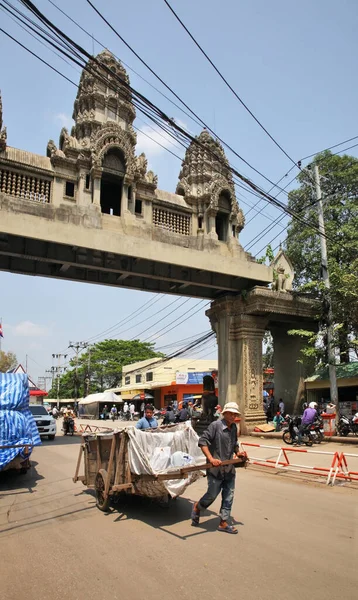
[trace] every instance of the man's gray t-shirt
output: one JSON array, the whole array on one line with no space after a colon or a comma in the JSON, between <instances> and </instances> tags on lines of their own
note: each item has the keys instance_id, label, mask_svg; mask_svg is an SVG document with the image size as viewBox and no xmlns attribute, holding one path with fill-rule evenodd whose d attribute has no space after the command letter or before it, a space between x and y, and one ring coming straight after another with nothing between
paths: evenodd
<instances>
[{"instance_id":1,"label":"man's gray t-shirt","mask_svg":"<svg viewBox=\"0 0 358 600\"><path fill-rule=\"evenodd\" d=\"M234 451L238 448L237 427L234 422L229 429L224 419L212 422L209 426L203 433L199 439L198 443L199 447L208 446L213 457L223 461L232 459ZM222 467L213 467L207 472L219 479L235 476L235 469L233 465L230 465Z\"/></svg>"}]
</instances>

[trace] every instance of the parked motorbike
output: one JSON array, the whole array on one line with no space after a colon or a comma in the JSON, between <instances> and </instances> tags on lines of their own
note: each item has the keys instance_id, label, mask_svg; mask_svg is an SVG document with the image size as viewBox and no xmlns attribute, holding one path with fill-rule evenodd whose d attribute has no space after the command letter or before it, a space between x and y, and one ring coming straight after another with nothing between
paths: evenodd
<instances>
[{"instance_id":1,"label":"parked motorbike","mask_svg":"<svg viewBox=\"0 0 358 600\"><path fill-rule=\"evenodd\" d=\"M313 439L313 442L319 444L323 441L324 437L323 421L321 417L319 415L316 420L310 427L310 434Z\"/></svg>"},{"instance_id":2,"label":"parked motorbike","mask_svg":"<svg viewBox=\"0 0 358 600\"><path fill-rule=\"evenodd\" d=\"M63 429L64 435L67 435L68 434L73 436L74 432L74 419L71 417L65 417L63 421Z\"/></svg>"},{"instance_id":3,"label":"parked motorbike","mask_svg":"<svg viewBox=\"0 0 358 600\"><path fill-rule=\"evenodd\" d=\"M338 422L337 427L338 435L346 437L351 433L356 436L358 436L358 412L353 417L349 418L348 416L344 415L341 416Z\"/></svg>"},{"instance_id":4,"label":"parked motorbike","mask_svg":"<svg viewBox=\"0 0 358 600\"><path fill-rule=\"evenodd\" d=\"M284 428L282 438L285 444L292 445L298 441L298 434L299 428L301 424L301 417L291 417L290 415L286 415L285 419L288 424L288 426ZM308 446L312 446L313 442L315 441L313 433L311 429L312 425L308 425L304 430L302 434L302 443Z\"/></svg>"}]
</instances>

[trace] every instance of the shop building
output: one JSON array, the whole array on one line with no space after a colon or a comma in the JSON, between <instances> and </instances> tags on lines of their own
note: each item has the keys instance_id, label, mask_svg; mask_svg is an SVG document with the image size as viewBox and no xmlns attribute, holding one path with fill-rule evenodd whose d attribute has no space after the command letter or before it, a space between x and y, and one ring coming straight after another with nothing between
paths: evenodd
<instances>
[{"instance_id":1,"label":"shop building","mask_svg":"<svg viewBox=\"0 0 358 600\"><path fill-rule=\"evenodd\" d=\"M345 414L350 417L358 411L358 361L349 363L337 365L336 369L339 406L339 410L340 414ZM328 367L319 371L305 380L306 396L307 402L316 401L319 405L330 402L330 385Z\"/></svg>"},{"instance_id":2,"label":"shop building","mask_svg":"<svg viewBox=\"0 0 358 600\"><path fill-rule=\"evenodd\" d=\"M122 387L106 390L120 393L123 400L132 400L134 396L139 395L143 398L136 401L142 403L146 393L154 398L152 401L157 408L162 408L173 402L180 404L183 400L191 401L202 394L203 388L203 377L217 372L217 359L206 360L172 359L168 361L158 358L138 362L123 367ZM215 379L217 386L217 375Z\"/></svg>"}]
</instances>

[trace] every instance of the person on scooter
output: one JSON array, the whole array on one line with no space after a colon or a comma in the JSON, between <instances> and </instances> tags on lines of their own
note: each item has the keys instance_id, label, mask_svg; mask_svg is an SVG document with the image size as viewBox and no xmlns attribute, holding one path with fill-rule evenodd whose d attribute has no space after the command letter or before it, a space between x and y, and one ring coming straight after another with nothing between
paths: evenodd
<instances>
[{"instance_id":1,"label":"person on scooter","mask_svg":"<svg viewBox=\"0 0 358 600\"><path fill-rule=\"evenodd\" d=\"M317 411L317 402L311 402L304 412L302 417L301 424L298 431L298 437L297 444L300 445L302 441L302 437L304 432L307 427L313 423L316 419L318 414Z\"/></svg>"},{"instance_id":2,"label":"person on scooter","mask_svg":"<svg viewBox=\"0 0 358 600\"><path fill-rule=\"evenodd\" d=\"M113 423L114 421L117 417L118 412L115 404L113 404L113 405L110 412L111 412L111 416Z\"/></svg>"},{"instance_id":3,"label":"person on scooter","mask_svg":"<svg viewBox=\"0 0 358 600\"><path fill-rule=\"evenodd\" d=\"M63 421L63 430L65 435L67 435L67 433L71 433L71 430L73 433L74 427L74 423L75 415L73 410L70 405L68 405L63 415L64 416Z\"/></svg>"}]
</instances>

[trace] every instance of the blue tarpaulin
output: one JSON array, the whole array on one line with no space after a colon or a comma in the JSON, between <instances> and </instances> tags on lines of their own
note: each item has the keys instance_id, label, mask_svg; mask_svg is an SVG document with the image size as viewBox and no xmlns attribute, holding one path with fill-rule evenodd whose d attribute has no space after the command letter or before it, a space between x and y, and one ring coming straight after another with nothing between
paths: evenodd
<instances>
[{"instance_id":1,"label":"blue tarpaulin","mask_svg":"<svg viewBox=\"0 0 358 600\"><path fill-rule=\"evenodd\" d=\"M25 448L15 448L10 446L28 445L31 446L42 444L34 418L29 408L29 391L28 378L26 374L0 373L0 446L8 446L10 447L0 449L0 471L19 455L23 458L28 458L29 454L25 454Z\"/></svg>"}]
</instances>

